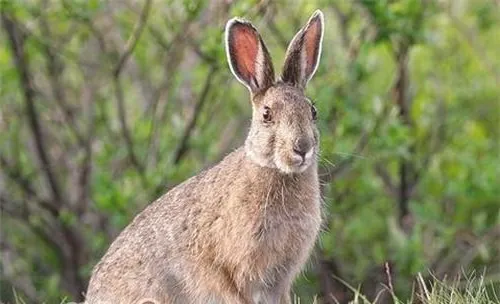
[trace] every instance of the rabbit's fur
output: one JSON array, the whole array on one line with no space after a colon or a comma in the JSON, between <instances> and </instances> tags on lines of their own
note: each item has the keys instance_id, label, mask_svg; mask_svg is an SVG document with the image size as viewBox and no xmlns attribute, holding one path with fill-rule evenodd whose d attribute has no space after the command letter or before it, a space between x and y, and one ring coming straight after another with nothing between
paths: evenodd
<instances>
[{"instance_id":1,"label":"rabbit's fur","mask_svg":"<svg viewBox=\"0 0 500 304\"><path fill-rule=\"evenodd\" d=\"M86 304L121 303L290 303L290 290L292 282L305 263L314 244L320 225L320 197L317 171L318 133L314 120L315 108L304 95L305 86L316 70L319 61L324 24L322 13L317 11L302 30L298 32L289 47L281 80L276 81L268 52L256 29L248 22L237 19L230 20L226 28L226 48L231 69L238 79L249 88L252 96L253 116L250 131L244 145L224 158L220 163L177 186L150 205L120 234L95 268L88 288Z\"/></svg>"}]
</instances>

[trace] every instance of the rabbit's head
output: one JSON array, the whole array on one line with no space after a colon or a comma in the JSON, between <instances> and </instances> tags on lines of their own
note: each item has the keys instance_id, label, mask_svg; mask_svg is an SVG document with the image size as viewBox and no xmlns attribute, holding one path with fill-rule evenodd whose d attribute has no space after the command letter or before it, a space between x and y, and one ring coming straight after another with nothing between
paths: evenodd
<instances>
[{"instance_id":1,"label":"rabbit's head","mask_svg":"<svg viewBox=\"0 0 500 304\"><path fill-rule=\"evenodd\" d=\"M251 126L248 137L245 143L245 150L247 154L253 161L262 166L276 168L284 173L297 173L302 172L316 162L316 155L318 151L319 134L315 123L316 117L316 110L313 103L304 95L305 87L317 69L320 57L324 26L323 15L320 11L316 11L311 17L305 26L295 35L288 48L282 73L280 79L276 80L270 56L266 47L256 28L249 22L235 18L228 22L226 28L226 53L231 70L238 80L248 88L251 94L253 113Z\"/></svg>"}]
</instances>

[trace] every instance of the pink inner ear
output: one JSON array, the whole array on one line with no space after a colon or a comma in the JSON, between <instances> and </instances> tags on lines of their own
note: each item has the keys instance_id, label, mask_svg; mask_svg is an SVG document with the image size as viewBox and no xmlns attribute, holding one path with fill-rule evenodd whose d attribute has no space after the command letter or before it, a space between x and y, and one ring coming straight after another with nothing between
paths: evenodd
<instances>
[{"instance_id":1,"label":"pink inner ear","mask_svg":"<svg viewBox=\"0 0 500 304\"><path fill-rule=\"evenodd\" d=\"M250 82L255 75L255 63L258 51L258 47L259 43L258 38L254 30L247 26L238 24L233 26L232 32L233 40L233 54L235 57L235 61L236 67L241 76L246 80Z\"/></svg>"},{"instance_id":2,"label":"pink inner ear","mask_svg":"<svg viewBox=\"0 0 500 304\"><path fill-rule=\"evenodd\" d=\"M320 37L321 33L321 26L319 21L314 21L306 31L305 40L305 47L307 64L306 69L306 74L309 75L313 72L317 59L319 44Z\"/></svg>"}]
</instances>

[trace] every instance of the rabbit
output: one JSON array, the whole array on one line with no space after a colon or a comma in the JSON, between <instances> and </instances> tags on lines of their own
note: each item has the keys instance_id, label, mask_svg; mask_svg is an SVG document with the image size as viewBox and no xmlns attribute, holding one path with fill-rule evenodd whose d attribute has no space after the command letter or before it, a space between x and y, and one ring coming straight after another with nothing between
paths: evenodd
<instances>
[{"instance_id":1,"label":"rabbit","mask_svg":"<svg viewBox=\"0 0 500 304\"><path fill-rule=\"evenodd\" d=\"M250 91L252 110L251 126L243 146L228 154L221 162L178 185L145 208L121 233L111 245L102 259L94 268L86 295L86 304L193 303L291 303L291 285L307 261L317 237L321 221L320 190L318 178L317 157L319 146L319 134L315 123L317 114L314 105L304 94L306 85L318 68L324 29L323 13L318 10L295 36L288 47L281 77L276 80L269 52L257 30L250 22L235 17L228 21L225 30L226 55L231 72Z\"/></svg>"}]
</instances>

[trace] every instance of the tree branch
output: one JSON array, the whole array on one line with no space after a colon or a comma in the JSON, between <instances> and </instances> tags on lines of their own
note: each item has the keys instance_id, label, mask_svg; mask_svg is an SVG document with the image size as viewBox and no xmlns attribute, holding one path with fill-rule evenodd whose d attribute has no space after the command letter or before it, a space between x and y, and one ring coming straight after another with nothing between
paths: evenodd
<instances>
[{"instance_id":1,"label":"tree branch","mask_svg":"<svg viewBox=\"0 0 500 304\"><path fill-rule=\"evenodd\" d=\"M73 5L67 2L70 0L63 0L62 3L63 7L66 11L69 14L76 20L81 22L89 28L89 29L94 35L98 42L100 50L105 54L108 54L107 47L104 36L102 34L95 25L92 18L86 14L82 14L78 11L73 9Z\"/></svg>"},{"instance_id":2,"label":"tree branch","mask_svg":"<svg viewBox=\"0 0 500 304\"><path fill-rule=\"evenodd\" d=\"M30 181L26 177L22 176L20 168L13 168L4 157L0 154L0 165L3 170L6 174L8 178L18 185L28 197L33 199L39 203L40 207L48 211L55 217L59 217L59 208L55 204L40 197L39 195L32 186Z\"/></svg>"},{"instance_id":3,"label":"tree branch","mask_svg":"<svg viewBox=\"0 0 500 304\"><path fill-rule=\"evenodd\" d=\"M408 63L409 45L405 42L401 42L395 51L395 57L397 65L397 74L392 91L393 93L393 100L399 111L399 118L403 124L409 128L414 126L410 113L411 109L411 101L408 95L409 78L408 67ZM398 195L397 199L399 212L399 220L401 225L406 217L409 215L409 206L408 206L411 194L410 191L415 185L411 180L414 171L412 161L407 159L404 155L400 159L398 172L399 176ZM409 148L411 154L414 155L414 145Z\"/></svg>"},{"instance_id":4,"label":"tree branch","mask_svg":"<svg viewBox=\"0 0 500 304\"><path fill-rule=\"evenodd\" d=\"M384 168L382 164L378 163L376 164L375 165L375 171L376 173L382 181L386 190L391 196L396 197L397 189L397 188L388 171Z\"/></svg>"},{"instance_id":5,"label":"tree branch","mask_svg":"<svg viewBox=\"0 0 500 304\"><path fill-rule=\"evenodd\" d=\"M82 94L82 102L89 104L89 118L87 122L88 129L86 133L85 143L83 148L84 150L84 157L82 161L79 165L78 183L79 187L75 211L78 216L82 216L87 209L91 190L90 189L90 181L92 169L92 152L93 154L92 146L95 129L95 123L96 117L94 99L95 101L95 89L91 81L88 85L84 86Z\"/></svg>"},{"instance_id":6,"label":"tree branch","mask_svg":"<svg viewBox=\"0 0 500 304\"><path fill-rule=\"evenodd\" d=\"M125 46L124 50L120 56L118 61L113 71L113 75L117 78L125 64L135 48L146 24L147 20L151 7L152 0L146 0L146 1L139 17L138 21L135 25L131 35L128 40Z\"/></svg>"},{"instance_id":7,"label":"tree branch","mask_svg":"<svg viewBox=\"0 0 500 304\"><path fill-rule=\"evenodd\" d=\"M120 74L128 59L135 48L143 31L150 11L152 0L147 0L145 3L140 15L139 19L135 25L132 33L125 46L124 50L120 56L116 65L113 71L113 80L118 111L119 121L120 121L122 134L125 140L130 160L139 173L144 174L144 167L139 160L134 151L134 143L128 127L126 116L124 96L123 89L120 78Z\"/></svg>"},{"instance_id":8,"label":"tree branch","mask_svg":"<svg viewBox=\"0 0 500 304\"><path fill-rule=\"evenodd\" d=\"M74 114L67 102L65 91L64 92L62 81L60 76L64 68L63 64L60 59L56 54L53 48L52 48L47 44L43 44L42 48L45 54L47 70L54 100L61 110L65 122L80 145L84 145L84 140L78 129L78 127L74 118ZM50 41L53 41L52 37L52 33L46 20L45 16L41 15L39 17L40 28L44 37Z\"/></svg>"},{"instance_id":9,"label":"tree branch","mask_svg":"<svg viewBox=\"0 0 500 304\"><path fill-rule=\"evenodd\" d=\"M213 79L213 75L217 70L217 68L213 66L207 75L202 91L198 100L194 107L193 112L187 124L183 134L180 142L174 153L174 164L178 164L182 159L185 155L188 149L188 143L192 133L195 127L202 108L204 104L207 99Z\"/></svg>"},{"instance_id":10,"label":"tree branch","mask_svg":"<svg viewBox=\"0 0 500 304\"><path fill-rule=\"evenodd\" d=\"M19 74L21 87L24 95L25 105L30 127L35 143L36 151L42 166L43 171L47 179L55 201L59 208L64 202L63 194L54 172L51 160L46 150L44 137L42 132L42 128L35 105L35 92L32 81L32 77L29 68L28 58L24 50L25 38L18 29L15 21L2 10L1 16L4 29L7 32L11 48Z\"/></svg>"},{"instance_id":11,"label":"tree branch","mask_svg":"<svg viewBox=\"0 0 500 304\"><path fill-rule=\"evenodd\" d=\"M25 201L14 201L10 198L8 198L0 193L0 213L6 213L12 218L22 222L41 240L46 243L49 247L55 251L59 258L63 258L63 244L55 231L52 229L53 227L45 217L36 210L37 214L42 220L40 221L30 221L30 217L34 214L30 209L28 203ZM12 205L21 206L24 204L24 209L20 210L13 208L8 208Z\"/></svg>"},{"instance_id":12,"label":"tree branch","mask_svg":"<svg viewBox=\"0 0 500 304\"><path fill-rule=\"evenodd\" d=\"M118 117L120 122L122 134L124 138L129 158L132 164L137 170L139 173L143 174L144 170L144 167L136 155L134 149L134 143L131 135L129 130L126 115L123 88L119 77L115 77L113 82L116 100L117 101Z\"/></svg>"}]
</instances>

